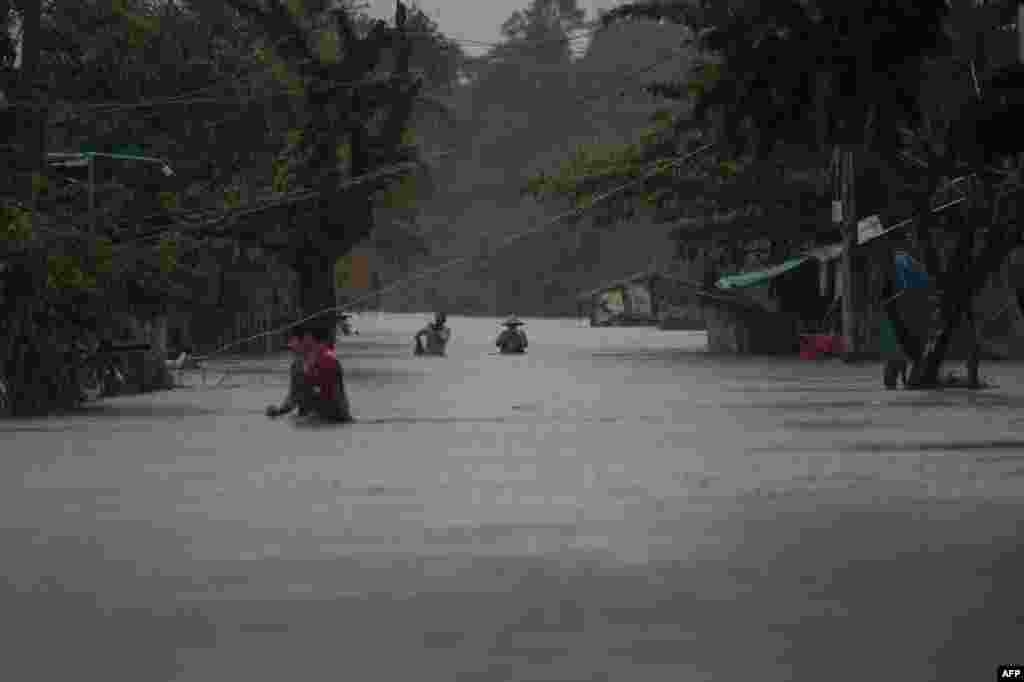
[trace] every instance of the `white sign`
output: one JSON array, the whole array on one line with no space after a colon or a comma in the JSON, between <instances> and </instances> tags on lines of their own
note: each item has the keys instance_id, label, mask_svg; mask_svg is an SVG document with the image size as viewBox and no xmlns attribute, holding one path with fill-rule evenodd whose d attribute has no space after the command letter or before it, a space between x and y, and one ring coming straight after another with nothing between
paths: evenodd
<instances>
[{"instance_id":1,"label":"white sign","mask_svg":"<svg viewBox=\"0 0 1024 682\"><path fill-rule=\"evenodd\" d=\"M858 221L858 244L862 244L878 236L884 232L884 228L878 216L873 215Z\"/></svg>"}]
</instances>

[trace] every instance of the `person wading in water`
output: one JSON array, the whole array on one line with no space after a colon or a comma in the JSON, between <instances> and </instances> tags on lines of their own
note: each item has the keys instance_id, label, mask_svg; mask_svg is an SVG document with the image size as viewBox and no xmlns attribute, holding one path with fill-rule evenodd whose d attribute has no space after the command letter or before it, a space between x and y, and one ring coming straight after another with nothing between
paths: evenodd
<instances>
[{"instance_id":1,"label":"person wading in water","mask_svg":"<svg viewBox=\"0 0 1024 682\"><path fill-rule=\"evenodd\" d=\"M505 329L500 333L496 341L496 345L502 354L510 354L525 353L528 343L525 333L521 328L525 323L514 316L512 316L504 322Z\"/></svg>"},{"instance_id":2,"label":"person wading in water","mask_svg":"<svg viewBox=\"0 0 1024 682\"><path fill-rule=\"evenodd\" d=\"M451 330L446 325L446 313L437 312L434 320L416 334L414 338L416 345L414 351L416 355L428 355L445 356L446 348L451 336Z\"/></svg>"},{"instance_id":3,"label":"person wading in water","mask_svg":"<svg viewBox=\"0 0 1024 682\"><path fill-rule=\"evenodd\" d=\"M267 410L268 416L277 417L298 408L300 416L311 415L330 422L345 423L353 421L345 388L343 371L334 346L330 341L330 331L323 325L310 325L294 332L289 341L289 347L297 356L292 363L290 389L285 401L280 407L271 406Z\"/></svg>"}]
</instances>

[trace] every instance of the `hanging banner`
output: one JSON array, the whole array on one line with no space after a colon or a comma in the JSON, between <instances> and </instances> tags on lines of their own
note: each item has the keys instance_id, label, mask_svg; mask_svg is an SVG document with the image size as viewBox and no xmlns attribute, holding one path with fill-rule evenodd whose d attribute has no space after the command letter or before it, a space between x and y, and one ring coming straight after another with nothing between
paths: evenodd
<instances>
[{"instance_id":1,"label":"hanging banner","mask_svg":"<svg viewBox=\"0 0 1024 682\"><path fill-rule=\"evenodd\" d=\"M862 244L881 235L884 231L884 227L881 222L878 215L873 215L858 221L858 244Z\"/></svg>"}]
</instances>

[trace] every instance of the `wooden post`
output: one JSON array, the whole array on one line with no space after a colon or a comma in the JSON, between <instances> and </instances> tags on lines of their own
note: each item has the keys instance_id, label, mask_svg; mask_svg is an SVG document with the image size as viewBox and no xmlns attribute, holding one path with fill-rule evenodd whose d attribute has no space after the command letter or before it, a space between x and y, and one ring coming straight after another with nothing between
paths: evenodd
<instances>
[{"instance_id":1,"label":"wooden post","mask_svg":"<svg viewBox=\"0 0 1024 682\"><path fill-rule=\"evenodd\" d=\"M273 326L273 318L272 311L268 309L264 316L265 323L265 327L264 331L266 334L264 338L265 342L265 352L269 354L273 353L273 336L269 333Z\"/></svg>"},{"instance_id":2,"label":"wooden post","mask_svg":"<svg viewBox=\"0 0 1024 682\"><path fill-rule=\"evenodd\" d=\"M1018 0L1017 30L1018 38L1018 59L1020 63L1024 64L1024 0Z\"/></svg>"},{"instance_id":3,"label":"wooden post","mask_svg":"<svg viewBox=\"0 0 1024 682\"><path fill-rule=\"evenodd\" d=\"M842 296L842 321L844 352L848 359L854 357L860 349L859 328L856 304L856 295L855 250L858 242L856 210L854 191L855 176L854 153L852 149L839 146L836 150L836 158L839 189L837 202L834 202L833 220L840 224L843 241L841 268ZM838 209L834 206L838 201Z\"/></svg>"},{"instance_id":4,"label":"wooden post","mask_svg":"<svg viewBox=\"0 0 1024 682\"><path fill-rule=\"evenodd\" d=\"M152 352L154 365L155 379L154 383L156 388L165 388L168 383L168 375L165 363L167 356L168 318L166 313L162 312L155 317L153 324Z\"/></svg>"}]
</instances>

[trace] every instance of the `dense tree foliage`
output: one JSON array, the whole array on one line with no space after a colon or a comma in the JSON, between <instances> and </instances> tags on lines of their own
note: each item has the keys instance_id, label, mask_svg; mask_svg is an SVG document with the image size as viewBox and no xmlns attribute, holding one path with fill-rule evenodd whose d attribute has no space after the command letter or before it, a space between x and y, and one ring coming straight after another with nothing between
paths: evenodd
<instances>
[{"instance_id":1,"label":"dense tree foliage","mask_svg":"<svg viewBox=\"0 0 1024 682\"><path fill-rule=\"evenodd\" d=\"M652 0L620 6L604 18L609 23L642 19L667 20L687 25L698 39L699 59L674 79L653 83L650 90L680 104L658 117L663 136L647 130L638 145L601 154L584 151L557 176L536 178L529 189L543 195L568 195L585 200L611 179L634 178L655 171L634 193L634 200L667 197L694 208L696 197L712 195L708 213L699 209L690 224L710 221L715 226L706 233L733 239L734 218L748 215L735 204L757 205L762 215L770 196L785 196L800 185L787 182L793 174L823 177L839 154L855 154L871 170L857 178L858 216L900 203L910 204L917 219L913 232L942 291L940 324L915 370L915 383L934 384L952 333L968 310L971 298L1019 240L1019 222L1010 208L1016 200L1019 182L1013 156L1020 146L1020 134L1011 121L1020 108L1012 29L1013 2L898 3L766 0L728 1ZM966 174L977 178L971 212L957 223L945 263L941 257L950 223L933 220L931 208L935 194L953 178ZM679 172L666 159L708 141L716 144L710 171ZM827 200L837 198L834 188L821 184L810 204L823 208ZM852 260L857 236L846 227L843 234ZM758 220L773 230L799 221ZM884 178L872 192L865 175ZM734 193L745 184L756 193ZM953 286L965 277L969 287Z\"/></svg>"},{"instance_id":2,"label":"dense tree foliage","mask_svg":"<svg viewBox=\"0 0 1024 682\"><path fill-rule=\"evenodd\" d=\"M11 171L4 178L0 255L4 285L4 349L13 352L12 339L23 332L39 333L36 313L57 307L74 308L77 318L109 317L113 308L149 303L155 312L177 297L189 301L208 279L192 269L197 254L217 252L217 244L253 244L277 249L303 277L303 306L310 313L333 305L333 261L372 231L375 210L405 209L409 181L420 164L412 122L436 115L439 108L419 93L423 82L438 85L454 78L459 52L420 11L398 7L402 26L371 21L346 4L322 2L168 2L152 0L13 1L0 4L5 40L0 45L0 82L5 158ZM423 248L400 228L391 232L390 244L396 249ZM91 179L86 164L71 154L96 151ZM43 152L68 154L59 165Z\"/></svg>"}]
</instances>

